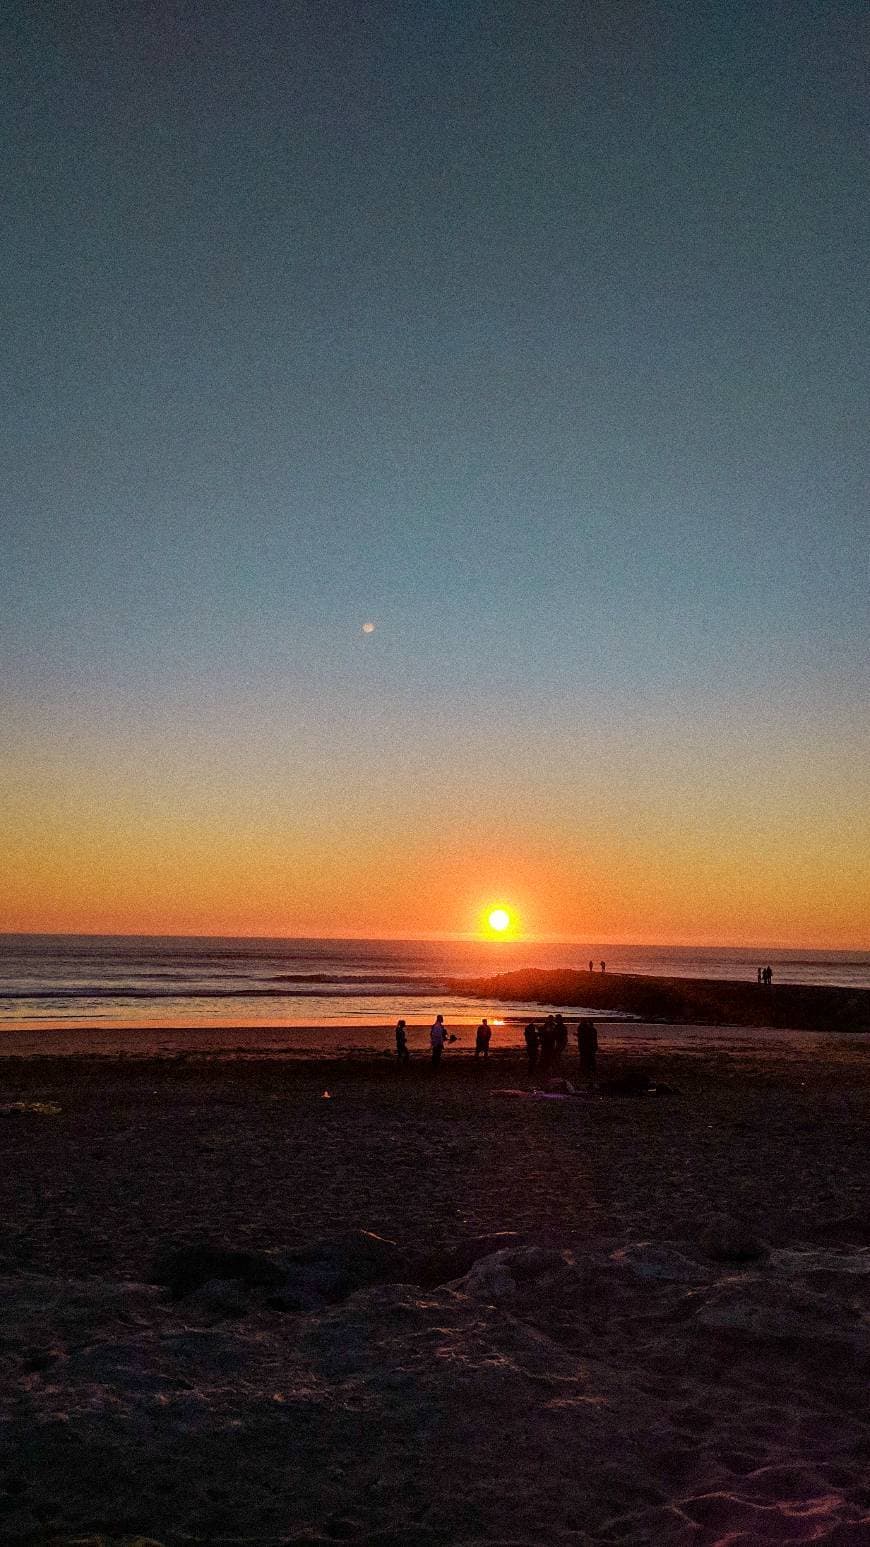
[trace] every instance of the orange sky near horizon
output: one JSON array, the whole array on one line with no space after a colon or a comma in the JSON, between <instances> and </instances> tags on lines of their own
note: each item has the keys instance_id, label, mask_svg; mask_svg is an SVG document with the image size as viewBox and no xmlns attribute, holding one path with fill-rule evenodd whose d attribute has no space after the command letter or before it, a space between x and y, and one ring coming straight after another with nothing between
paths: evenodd
<instances>
[{"instance_id":1,"label":"orange sky near horizon","mask_svg":"<svg viewBox=\"0 0 870 1547\"><path fill-rule=\"evenodd\" d=\"M415 806L411 789L398 786L385 804L362 791L351 808L313 786L308 801L280 800L251 785L245 802L234 785L191 786L151 774L119 778L118 765L85 769L73 758L67 766L41 764L6 787L6 805L12 819L0 837L0 930L13 932L289 936L425 937L478 934L484 911L501 904L515 913L517 937L590 941L868 948L866 857L851 844L848 812L820 804L803 819L783 802L778 824L770 807L754 814L744 802L714 810L682 793L611 789L569 797L541 789L452 804L449 790Z\"/></svg>"}]
</instances>

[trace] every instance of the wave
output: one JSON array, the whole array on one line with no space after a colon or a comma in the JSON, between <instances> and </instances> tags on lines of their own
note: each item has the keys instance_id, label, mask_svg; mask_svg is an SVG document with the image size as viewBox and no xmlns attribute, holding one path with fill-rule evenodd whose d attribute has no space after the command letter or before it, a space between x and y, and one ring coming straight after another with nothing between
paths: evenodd
<instances>
[{"instance_id":1,"label":"wave","mask_svg":"<svg viewBox=\"0 0 870 1547\"><path fill-rule=\"evenodd\" d=\"M333 974L327 973L300 973L278 974L267 980L273 982L304 982L339 985L354 984L388 984L393 988L403 988L406 984L410 989L424 986L423 980L417 977L409 978L406 973L398 974L391 978L383 973L374 974L366 973ZM426 986L433 988L440 986L442 980L431 979Z\"/></svg>"},{"instance_id":2,"label":"wave","mask_svg":"<svg viewBox=\"0 0 870 1547\"><path fill-rule=\"evenodd\" d=\"M116 988L111 986L61 987L50 989L5 990L0 996L0 1006L6 1003L45 1000L63 1001L81 999L133 1000L153 1000L247 998L324 998L323 988L266 988L260 987L179 989L156 990L152 988ZM393 998L398 991L405 997L428 997L433 991L431 987L399 983L381 987L368 986L356 994L345 985L341 991L341 997Z\"/></svg>"}]
</instances>

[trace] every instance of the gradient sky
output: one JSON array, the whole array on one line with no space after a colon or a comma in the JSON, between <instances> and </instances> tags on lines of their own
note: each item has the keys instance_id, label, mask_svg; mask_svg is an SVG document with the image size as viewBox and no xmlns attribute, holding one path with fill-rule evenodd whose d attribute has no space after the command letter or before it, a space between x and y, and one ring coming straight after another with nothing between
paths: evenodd
<instances>
[{"instance_id":1,"label":"gradient sky","mask_svg":"<svg viewBox=\"0 0 870 1547\"><path fill-rule=\"evenodd\" d=\"M4 7L2 558L0 764L0 929L397 936L472 930L486 903L514 905L526 932L571 939L870 946L868 663L868 28L864 0L703 3L257 0L53 5L25 0Z\"/></svg>"}]
</instances>

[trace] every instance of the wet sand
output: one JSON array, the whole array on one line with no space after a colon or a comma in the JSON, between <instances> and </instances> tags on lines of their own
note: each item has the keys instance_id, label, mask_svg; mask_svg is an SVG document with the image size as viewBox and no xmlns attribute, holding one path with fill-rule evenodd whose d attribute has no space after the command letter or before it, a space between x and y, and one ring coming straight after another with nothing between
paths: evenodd
<instances>
[{"instance_id":1,"label":"wet sand","mask_svg":"<svg viewBox=\"0 0 870 1547\"><path fill-rule=\"evenodd\" d=\"M481 1067L454 1045L436 1077L422 1055L401 1073L375 1040L338 1059L289 1059L240 1041L248 1056L17 1057L0 1060L0 1286L3 1298L0 1539L19 1542L128 1541L138 1533L162 1542L423 1544L670 1543L707 1547L810 1541L849 1547L870 1542L866 1389L870 1360L870 1043L866 1038L637 1025L602 1029L601 1076L641 1067L675 1093L633 1099L586 1095L559 1101L495 1093L531 1088L522 1054L503 1046ZM173 1299L156 1259L193 1242L248 1255L214 1260Z\"/></svg>"}]
</instances>

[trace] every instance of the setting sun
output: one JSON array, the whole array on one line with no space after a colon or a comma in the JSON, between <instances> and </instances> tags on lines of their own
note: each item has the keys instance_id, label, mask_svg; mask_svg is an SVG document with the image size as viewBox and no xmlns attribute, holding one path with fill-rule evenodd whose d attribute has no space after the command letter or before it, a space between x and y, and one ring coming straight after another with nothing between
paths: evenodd
<instances>
[{"instance_id":1,"label":"setting sun","mask_svg":"<svg viewBox=\"0 0 870 1547\"><path fill-rule=\"evenodd\" d=\"M510 916L507 911L501 908L496 908L488 915L488 925L494 930L500 933L504 932L508 927L510 923Z\"/></svg>"}]
</instances>

